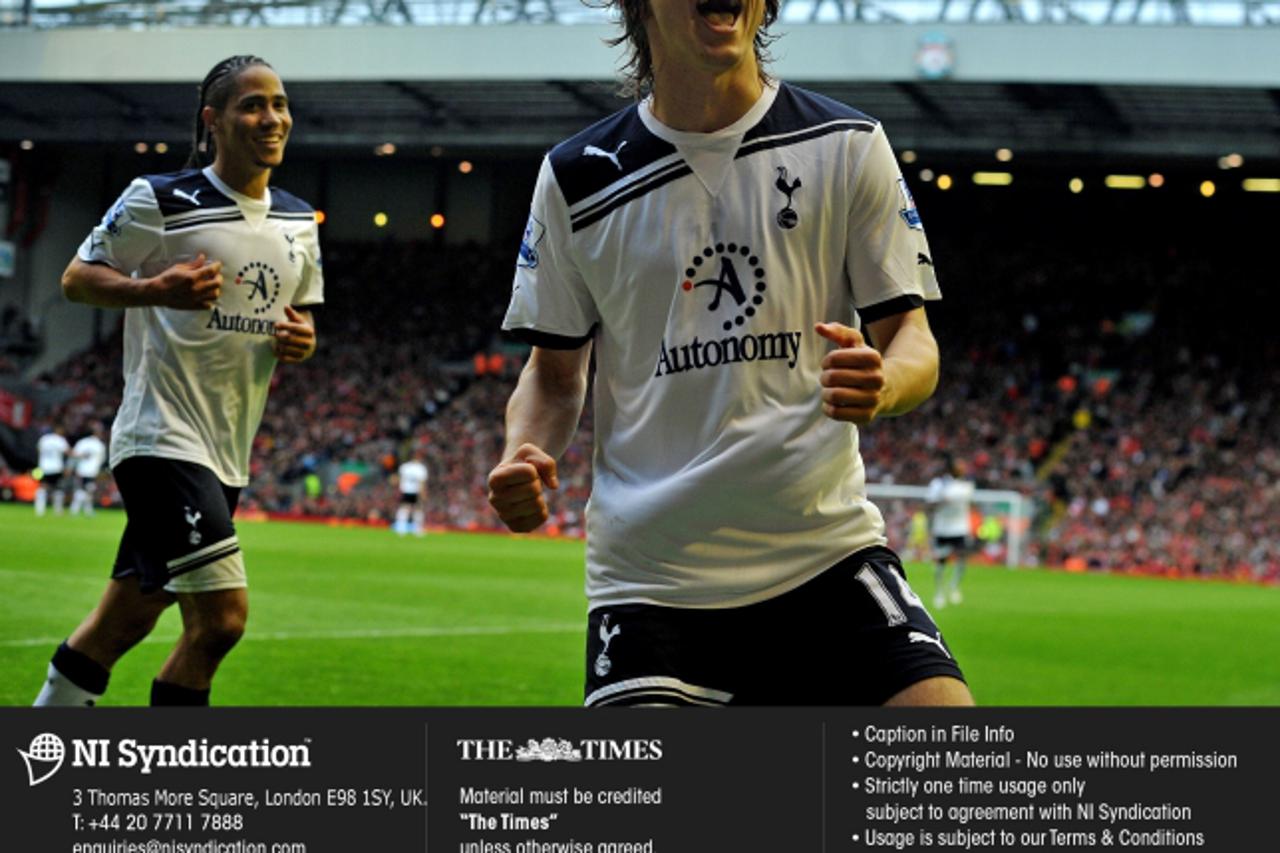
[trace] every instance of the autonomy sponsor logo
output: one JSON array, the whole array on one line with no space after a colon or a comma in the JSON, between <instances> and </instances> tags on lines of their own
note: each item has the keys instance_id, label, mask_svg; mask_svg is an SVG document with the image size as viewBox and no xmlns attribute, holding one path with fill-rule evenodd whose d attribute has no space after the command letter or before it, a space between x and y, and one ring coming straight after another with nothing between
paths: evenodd
<instances>
[{"instance_id":1,"label":"autonomy sponsor logo","mask_svg":"<svg viewBox=\"0 0 1280 853\"><path fill-rule=\"evenodd\" d=\"M223 313L215 306L205 327L224 331L256 335L273 336L275 332L275 321L266 319L249 317L236 314Z\"/></svg>"},{"instance_id":2,"label":"autonomy sponsor logo","mask_svg":"<svg viewBox=\"0 0 1280 853\"><path fill-rule=\"evenodd\" d=\"M707 312L717 316L722 330L729 333L741 328L758 316L758 310L764 305L769 288L762 259L745 244L719 242L706 246L691 259L678 286L685 295L696 299L699 289L710 288L713 295L706 307ZM757 334L732 334L716 339L703 340L696 336L689 343L670 343L663 339L656 366L655 377L743 362L766 360L785 360L790 368L795 368L802 335L801 331L780 331Z\"/></svg>"},{"instance_id":3,"label":"autonomy sponsor logo","mask_svg":"<svg viewBox=\"0 0 1280 853\"><path fill-rule=\"evenodd\" d=\"M28 775L29 787L33 787L49 779L62 767L66 754L66 747L61 738L55 734L46 732L36 735L30 743L27 750L17 749L25 764Z\"/></svg>"},{"instance_id":4,"label":"autonomy sponsor logo","mask_svg":"<svg viewBox=\"0 0 1280 853\"><path fill-rule=\"evenodd\" d=\"M704 341L695 336L689 344L667 346L665 338L659 354L655 378L670 374L703 369L744 362L783 360L791 370L796 366L802 334L799 330L774 333L735 335Z\"/></svg>"},{"instance_id":5,"label":"autonomy sponsor logo","mask_svg":"<svg viewBox=\"0 0 1280 853\"><path fill-rule=\"evenodd\" d=\"M237 274L234 281L237 286L249 286L247 298L251 305L254 316L259 316L268 312L274 305L279 296L281 288L281 280L274 268L264 262L254 261L244 266Z\"/></svg>"},{"instance_id":6,"label":"autonomy sponsor logo","mask_svg":"<svg viewBox=\"0 0 1280 853\"><path fill-rule=\"evenodd\" d=\"M721 309L723 297L727 295L733 302L732 306L726 305L735 315L723 321L723 330L730 331L735 326L743 326L747 319L755 315L757 307L763 304L768 286L764 279L765 272L759 258L751 252L750 247L730 242L707 246L693 257L685 271L685 279L680 286L687 294L703 287L714 287L714 296L706 309L713 313ZM739 276L736 263L744 263L747 268L747 284L754 292L750 297ZM698 280L700 272L708 276Z\"/></svg>"}]
</instances>

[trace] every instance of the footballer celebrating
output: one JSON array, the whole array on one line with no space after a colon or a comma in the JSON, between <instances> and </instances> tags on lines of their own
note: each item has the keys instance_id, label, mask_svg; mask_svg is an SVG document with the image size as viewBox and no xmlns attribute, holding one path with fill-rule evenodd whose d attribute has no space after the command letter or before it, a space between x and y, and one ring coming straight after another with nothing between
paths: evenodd
<instances>
[{"instance_id":1,"label":"footballer celebrating","mask_svg":"<svg viewBox=\"0 0 1280 853\"><path fill-rule=\"evenodd\" d=\"M766 26L777 17L778 0L616 0L630 51L631 85L643 99L555 147L542 162L504 327L534 346L507 408L505 456L489 475L490 502L509 529L530 532L548 518L547 491L558 487L556 460L571 441L583 404L594 352L595 452L587 541L586 705L967 705L973 701L947 645L886 544L883 518L867 498L857 427L917 408L936 388L939 356L923 304L940 296L920 218L879 122L842 104L767 77L762 67Z\"/></svg>"},{"instance_id":2,"label":"footballer celebrating","mask_svg":"<svg viewBox=\"0 0 1280 853\"><path fill-rule=\"evenodd\" d=\"M318 238L313 209L284 191L268 186L273 168L280 166L292 124L285 88L276 72L258 56L235 56L216 65L200 85L192 154L185 171L136 178L78 250L63 276L63 289L70 301L125 309L123 399L112 429L110 464L129 516L107 588L98 604L55 653L36 705L92 705L104 694L113 664L151 631L164 609L178 602L183 632L150 688L153 705L207 705L214 671L243 634L248 608L245 566L232 520L241 487L247 485L252 441L259 425L276 362L299 363L315 353L316 335L310 308L324 301Z\"/></svg>"}]
</instances>

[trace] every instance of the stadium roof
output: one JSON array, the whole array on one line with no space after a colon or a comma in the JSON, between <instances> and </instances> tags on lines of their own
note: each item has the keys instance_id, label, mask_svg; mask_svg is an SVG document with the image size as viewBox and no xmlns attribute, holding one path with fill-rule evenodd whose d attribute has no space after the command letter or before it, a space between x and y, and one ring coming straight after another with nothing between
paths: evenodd
<instances>
[{"instance_id":1,"label":"stadium roof","mask_svg":"<svg viewBox=\"0 0 1280 853\"><path fill-rule=\"evenodd\" d=\"M195 83L215 60L234 53L255 52L270 58L286 79L295 107L295 145L318 150L370 147L390 141L405 153L438 145L531 151L543 149L624 104L614 94L613 74L620 52L603 46L613 27L586 25L453 26L0 30L0 141L125 144L141 141L183 144L190 132ZM792 25L773 49L778 75L851 104L886 123L896 146L938 151L990 151L997 147L1059 155L1217 158L1233 151L1256 160L1280 161L1280 56L1277 27L960 24ZM935 80L922 57L930 52L946 66Z\"/></svg>"},{"instance_id":2,"label":"stadium roof","mask_svg":"<svg viewBox=\"0 0 1280 853\"><path fill-rule=\"evenodd\" d=\"M1276 159L1280 146L1280 90L1008 83L872 82L815 81L808 86L857 107L884 122L897 146L958 153L1007 147L1028 152L1091 155L1218 157L1233 151L1255 158ZM394 143L404 153L439 145L487 149L542 150L621 106L610 83L573 81L365 82L289 84L296 122L293 145L326 150ZM0 139L132 145L138 141L183 144L189 137L194 98L191 84L89 83L0 84Z\"/></svg>"}]
</instances>

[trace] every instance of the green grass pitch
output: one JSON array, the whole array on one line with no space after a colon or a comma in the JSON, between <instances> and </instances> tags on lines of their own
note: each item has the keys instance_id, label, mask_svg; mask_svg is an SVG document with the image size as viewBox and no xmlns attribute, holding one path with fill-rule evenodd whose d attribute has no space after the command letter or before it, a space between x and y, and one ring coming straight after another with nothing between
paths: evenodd
<instances>
[{"instance_id":1,"label":"green grass pitch","mask_svg":"<svg viewBox=\"0 0 1280 853\"><path fill-rule=\"evenodd\" d=\"M478 534L433 534L418 540L375 529L244 521L238 525L250 576L250 619L246 637L226 661L214 686L215 705L555 706L580 704L583 657L582 543ZM965 603L935 613L981 704L989 705L1280 705L1280 588L976 567L965 578ZM98 599L124 522L122 512L103 512L91 519L33 515L30 506L0 505L0 705L27 705L38 690L50 653ZM178 631L177 612L169 611L149 640L119 662L104 705L145 705L150 683ZM915 564L908 569L913 588L928 602L932 595L932 568Z\"/></svg>"}]
</instances>

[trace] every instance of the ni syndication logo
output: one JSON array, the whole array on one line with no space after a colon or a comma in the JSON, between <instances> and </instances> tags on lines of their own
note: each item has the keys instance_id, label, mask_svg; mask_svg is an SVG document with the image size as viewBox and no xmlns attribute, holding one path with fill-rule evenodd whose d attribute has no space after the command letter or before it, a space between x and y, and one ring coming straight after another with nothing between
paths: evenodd
<instances>
[{"instance_id":1,"label":"ni syndication logo","mask_svg":"<svg viewBox=\"0 0 1280 853\"><path fill-rule=\"evenodd\" d=\"M27 767L29 787L37 785L53 776L61 767L66 755L65 745L61 738L51 733L42 733L33 738L27 750L17 749Z\"/></svg>"},{"instance_id":2,"label":"ni syndication logo","mask_svg":"<svg viewBox=\"0 0 1280 853\"><path fill-rule=\"evenodd\" d=\"M35 736L26 749L16 748L27 769L29 786L33 787L48 780L61 769L70 752L72 768L118 768L135 769L144 776L160 769L212 768L311 768L309 737L302 744L274 744L265 739L235 744L210 743L207 738L191 738L179 744L145 744L131 738L114 741L103 738L72 738L69 747L57 734L46 732Z\"/></svg>"}]
</instances>

